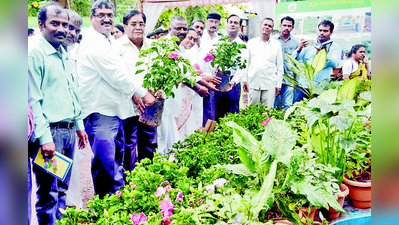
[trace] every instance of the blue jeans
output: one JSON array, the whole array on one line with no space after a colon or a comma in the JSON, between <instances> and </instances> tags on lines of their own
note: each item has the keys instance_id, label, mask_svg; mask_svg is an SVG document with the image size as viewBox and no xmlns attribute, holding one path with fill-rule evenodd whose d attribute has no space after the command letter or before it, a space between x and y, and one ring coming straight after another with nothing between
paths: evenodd
<instances>
[{"instance_id":1,"label":"blue jeans","mask_svg":"<svg viewBox=\"0 0 399 225\"><path fill-rule=\"evenodd\" d=\"M93 181L95 192L102 199L107 193L111 195L121 188L124 184L123 175L123 160L125 143L123 125L121 119L115 116L113 117L102 115L98 113L92 113L84 119L85 129L89 137L90 144L94 154L91 171L92 171Z\"/></svg>"},{"instance_id":2,"label":"blue jeans","mask_svg":"<svg viewBox=\"0 0 399 225\"><path fill-rule=\"evenodd\" d=\"M66 192L69 186L70 173L70 170L64 181L61 181L46 172L46 171L34 164L33 166L33 170L36 176L37 186L37 197L36 210L39 224L55 224L55 221L61 219L62 215L58 209L61 208L66 209ZM74 154L76 132L75 128L68 129L66 128L57 128L51 127L51 132L55 146L56 151L72 159ZM37 139L36 142L31 145L38 150L40 146Z\"/></svg>"},{"instance_id":3,"label":"blue jeans","mask_svg":"<svg viewBox=\"0 0 399 225\"><path fill-rule=\"evenodd\" d=\"M301 87L297 87L297 89L295 89L294 94L294 99L293 101L294 103L299 102L305 98L303 97L307 97L304 91L302 90L305 90Z\"/></svg>"},{"instance_id":4,"label":"blue jeans","mask_svg":"<svg viewBox=\"0 0 399 225\"><path fill-rule=\"evenodd\" d=\"M283 84L281 88L281 94L277 96L276 97L274 105L274 107L278 109L282 109L286 110L293 105L294 92L294 88Z\"/></svg>"},{"instance_id":5,"label":"blue jeans","mask_svg":"<svg viewBox=\"0 0 399 225\"><path fill-rule=\"evenodd\" d=\"M231 91L227 92L217 92L215 91L212 97L211 101L214 107L215 111L215 120L219 123L219 119L225 117L229 112L232 113L238 113L239 111L239 103L241 91L241 86L242 85L238 84L233 87Z\"/></svg>"},{"instance_id":6,"label":"blue jeans","mask_svg":"<svg viewBox=\"0 0 399 225\"><path fill-rule=\"evenodd\" d=\"M31 170L31 166L30 159L28 156L28 225L30 225L31 217L31 197L32 187Z\"/></svg>"},{"instance_id":7,"label":"blue jeans","mask_svg":"<svg viewBox=\"0 0 399 225\"><path fill-rule=\"evenodd\" d=\"M135 116L123 120L123 125L125 136L125 148L124 161L123 166L125 170L133 170L137 161L141 161L141 159L148 158L152 160L154 155L155 150L157 147L156 138L157 128L140 122L139 120L139 116Z\"/></svg>"}]
</instances>

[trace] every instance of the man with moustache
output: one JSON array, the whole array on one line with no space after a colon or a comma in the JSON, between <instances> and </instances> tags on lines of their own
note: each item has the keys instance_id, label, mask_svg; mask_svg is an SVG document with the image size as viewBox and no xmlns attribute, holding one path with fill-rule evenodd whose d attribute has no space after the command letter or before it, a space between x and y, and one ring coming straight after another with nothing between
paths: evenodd
<instances>
[{"instance_id":1,"label":"man with moustache","mask_svg":"<svg viewBox=\"0 0 399 225\"><path fill-rule=\"evenodd\" d=\"M230 85L229 89L225 92L215 91L211 98L212 104L214 106L215 114L215 118L217 122L219 119L227 115L227 113L235 113L239 112L239 102L241 94L241 87L240 82L242 77L245 73L245 70L241 70L237 68L229 70L231 71L229 86ZM241 18L234 14L233 14L228 17L227 22L227 30L230 40L238 44L245 44L238 35L242 22Z\"/></svg>"},{"instance_id":2,"label":"man with moustache","mask_svg":"<svg viewBox=\"0 0 399 225\"><path fill-rule=\"evenodd\" d=\"M319 51L323 48L325 48L327 52L327 59L326 64L322 71L315 75L314 81L314 85L318 85L321 81L325 80L329 82L331 74L333 74L333 69L337 67L340 63L342 50L340 46L331 40L331 36L334 29L334 25L331 21L325 20L320 22L318 26L317 38L315 42L314 46L308 46L308 40L301 40L297 49L293 52L292 56L299 61L306 62L311 65L314 58ZM309 88L308 87L304 77L300 76L297 79L301 87L295 90L294 95L294 103L302 100L306 95L303 89Z\"/></svg>"},{"instance_id":3,"label":"man with moustache","mask_svg":"<svg viewBox=\"0 0 399 225\"><path fill-rule=\"evenodd\" d=\"M243 90L249 93L249 104L254 104L262 103L266 105L267 107L272 108L274 105L275 96L280 95L283 76L283 58L281 44L270 36L273 30L274 22L272 18L265 18L260 25L260 37L255 38L250 40L247 45L247 78L247 82L244 82Z\"/></svg>"},{"instance_id":4,"label":"man with moustache","mask_svg":"<svg viewBox=\"0 0 399 225\"><path fill-rule=\"evenodd\" d=\"M134 113L132 107L128 107L131 103L134 94L144 98L143 100L146 106L150 106L154 103L155 99L149 92L138 83L133 71L129 70L122 58L118 49L115 45L115 41L110 35L113 27L115 14L115 8L113 4L110 0L96 0L91 5L91 25L85 33L85 37L81 41L79 50L77 56L77 69L79 84L79 92L81 96L81 100L84 105L82 112L86 129L94 155L92 162L92 173L95 192L101 199L107 194L113 194L124 185L123 172L123 157L125 145L124 131L122 121L130 116Z\"/></svg>"},{"instance_id":5,"label":"man with moustache","mask_svg":"<svg viewBox=\"0 0 399 225\"><path fill-rule=\"evenodd\" d=\"M282 47L284 62L284 73L295 79L294 75L290 68L287 66L286 61L288 58L286 54L292 55L293 51L298 48L299 43L294 37L290 35L291 32L294 28L295 20L288 16L281 19L280 28L281 29L280 33L271 37L279 41ZM286 110L293 105L293 97L294 93L292 85L290 85L289 81L284 78L283 83L281 89L281 94L276 96L274 107L281 109L281 105L285 111Z\"/></svg>"},{"instance_id":6,"label":"man with moustache","mask_svg":"<svg viewBox=\"0 0 399 225\"><path fill-rule=\"evenodd\" d=\"M124 160L124 170L133 170L136 162L146 158L152 159L157 145L155 137L156 135L156 127L139 122L139 115L144 111L145 105L141 97L134 93L133 99L127 107L130 107L132 112L127 119L123 120L123 124L125 133L125 143L126 141ZM150 40L144 37L146 18L145 14L137 10L131 10L126 13L123 18L123 24L125 31L125 36L121 37L118 42L122 57L130 71L136 71L140 69L145 69L144 64L138 67L135 66L139 59L139 54L141 50L146 50L150 48L151 42ZM138 84L142 85L143 83L145 73L141 73L134 76ZM132 97L127 94L126 98Z\"/></svg>"},{"instance_id":7,"label":"man with moustache","mask_svg":"<svg viewBox=\"0 0 399 225\"><path fill-rule=\"evenodd\" d=\"M32 138L33 143L29 143L29 151L32 153L37 153L40 147L44 157L50 159L54 156L55 151L59 152L70 158L73 158L75 143L75 131L78 137L80 148L84 148L87 142L87 135L84 129L83 122L81 116L81 106L78 98L76 79L73 78L71 66L66 52L62 45L68 33L68 16L64 9L58 4L52 2L40 7L38 14L38 23L42 36L29 48L28 55L28 68L30 72L28 78L30 95L29 102L32 108L35 124L34 134ZM70 171L63 182L48 173L38 166L34 165L33 170L36 174L37 188L37 195L36 210L39 224L55 224L56 219L61 219L62 215L58 209L61 208L65 209L66 192L68 189L69 183Z\"/></svg>"}]
</instances>

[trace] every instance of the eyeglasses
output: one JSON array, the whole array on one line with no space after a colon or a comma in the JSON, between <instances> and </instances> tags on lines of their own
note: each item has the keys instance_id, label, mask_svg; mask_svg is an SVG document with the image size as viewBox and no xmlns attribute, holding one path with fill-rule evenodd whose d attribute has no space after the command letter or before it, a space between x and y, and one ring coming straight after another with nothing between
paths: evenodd
<instances>
[{"instance_id":1,"label":"eyeglasses","mask_svg":"<svg viewBox=\"0 0 399 225\"><path fill-rule=\"evenodd\" d=\"M115 14L111 13L106 14L102 13L100 13L96 15L92 15L101 19L105 17L106 16L111 19L115 17Z\"/></svg>"},{"instance_id":2,"label":"eyeglasses","mask_svg":"<svg viewBox=\"0 0 399 225\"><path fill-rule=\"evenodd\" d=\"M130 25L130 26L135 27L138 25L141 27L144 27L145 25L145 23L139 22L141 23L132 22Z\"/></svg>"}]
</instances>

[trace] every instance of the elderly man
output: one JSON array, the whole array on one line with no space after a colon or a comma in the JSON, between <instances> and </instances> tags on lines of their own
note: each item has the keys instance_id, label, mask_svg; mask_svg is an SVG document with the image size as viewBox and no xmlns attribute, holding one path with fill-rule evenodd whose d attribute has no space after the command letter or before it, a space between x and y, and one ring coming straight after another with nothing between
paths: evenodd
<instances>
[{"instance_id":1,"label":"elderly man","mask_svg":"<svg viewBox=\"0 0 399 225\"><path fill-rule=\"evenodd\" d=\"M239 112L239 103L241 92L241 87L240 82L242 77L246 72L237 68L231 70L231 75L229 85L230 85L229 89L225 92L215 91L211 99L213 105L215 110L215 117L216 121L223 117L228 113L235 113ZM239 37L238 35L242 22L241 18L234 14L231 14L227 20L227 30L230 40L238 44L245 44Z\"/></svg>"},{"instance_id":2,"label":"elderly man","mask_svg":"<svg viewBox=\"0 0 399 225\"><path fill-rule=\"evenodd\" d=\"M126 141L124 160L124 166L125 170L133 170L136 162L146 158L152 159L155 150L157 146L155 137L156 135L156 127L139 122L139 111L143 111L145 105L141 98L136 93L133 98L135 105L131 100L129 107L134 108L131 110L132 114L128 118L123 121L125 136L125 143ZM146 21L146 16L141 11L133 10L126 13L123 18L123 23L125 30L125 36L121 37L118 41L122 57L130 71L137 71L136 63L139 59L139 51L150 48L151 41L144 37L144 33ZM135 76L138 84L142 85L145 73L141 73Z\"/></svg>"},{"instance_id":3,"label":"elderly man","mask_svg":"<svg viewBox=\"0 0 399 225\"><path fill-rule=\"evenodd\" d=\"M68 34L68 16L64 9L59 5L55 3L50 3L41 7L38 12L38 22L42 35L33 46L29 46L28 59L28 69L31 72L28 77L30 92L29 104L31 105L35 123L36 125L33 137L33 143L30 143L29 150L37 153L40 147L43 157L51 159L54 155L56 151L61 153L70 158L74 157L75 137L75 131L79 139L79 147L84 148L87 142L87 135L84 129L83 122L81 118L81 108L77 93L77 85L72 75L72 71L68 56L65 50L61 45L65 40ZM32 168L36 174L37 186L38 184L37 194L38 200L36 204L36 210L39 224L55 224L56 219L61 219L61 214L58 209L65 208L66 192L68 190L70 171L64 181L60 181L36 165Z\"/></svg>"},{"instance_id":4,"label":"elderly man","mask_svg":"<svg viewBox=\"0 0 399 225\"><path fill-rule=\"evenodd\" d=\"M282 47L283 54L283 58L287 60L288 57L285 54L291 55L294 50L298 48L298 41L294 37L290 35L291 32L294 28L295 20L288 16L281 18L280 29L281 29L280 33L271 37L279 41ZM285 111L286 110L293 105L293 96L294 94L292 86L289 86L289 81L284 78L283 83L281 89L281 94L276 96L274 107L281 109L281 105ZM284 73L290 76L295 79L294 75L290 68L287 65L284 61Z\"/></svg>"},{"instance_id":5,"label":"elderly man","mask_svg":"<svg viewBox=\"0 0 399 225\"><path fill-rule=\"evenodd\" d=\"M249 91L249 104L255 104L262 103L271 108L274 106L275 96L279 95L281 90L283 69L283 58L281 44L276 39L270 38L273 30L274 22L272 18L265 18L260 25L260 37L255 38L250 40L247 45L247 56L248 61L247 70L247 82L244 82L243 90L247 92Z\"/></svg>"},{"instance_id":6,"label":"elderly man","mask_svg":"<svg viewBox=\"0 0 399 225\"><path fill-rule=\"evenodd\" d=\"M340 46L332 41L331 38L334 29L334 25L331 21L325 20L320 22L318 26L317 38L315 42L314 46L308 46L308 40L301 40L297 49L293 52L292 56L298 60L312 64L313 59L321 48L325 48L327 51L327 60L325 66L322 71L317 74L315 74L314 85L316 85L324 80L330 81L330 77L334 68L338 66L341 59L342 50ZM294 102L298 102L302 100L306 95L303 89L308 87L304 78L299 76L298 81L301 86L300 88L295 90L294 97Z\"/></svg>"},{"instance_id":7,"label":"elderly man","mask_svg":"<svg viewBox=\"0 0 399 225\"><path fill-rule=\"evenodd\" d=\"M101 199L107 194L112 194L121 188L124 184L122 169L123 167L123 155L125 144L122 120L123 120L134 114L133 107L130 107L133 95L136 94L144 98L143 100L148 107L154 103L155 99L149 92L138 83L137 79L134 75L134 71L129 70L115 45L114 40L110 35L113 27L115 14L115 8L112 2L108 0L97 0L92 3L90 11L91 25L85 33L85 38L81 41L79 50L77 56L77 70L79 79L79 91L83 105L82 114L87 132L89 136L91 147L94 153L94 157L92 161L92 173L95 192Z\"/></svg>"}]
</instances>

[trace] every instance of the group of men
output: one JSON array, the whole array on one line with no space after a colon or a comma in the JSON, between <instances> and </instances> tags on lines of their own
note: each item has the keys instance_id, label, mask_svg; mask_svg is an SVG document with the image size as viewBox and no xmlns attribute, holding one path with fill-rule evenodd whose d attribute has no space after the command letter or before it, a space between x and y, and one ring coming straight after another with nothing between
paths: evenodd
<instances>
[{"instance_id":1,"label":"group of men","mask_svg":"<svg viewBox=\"0 0 399 225\"><path fill-rule=\"evenodd\" d=\"M145 37L146 15L136 10L128 11L123 18L124 35L117 40L110 35L114 28L115 8L111 0L96 0L91 4L90 13L91 24L79 45L74 47L82 25L82 19L75 11L63 9L59 4L52 2L42 6L38 13L38 21L41 33L38 39L29 43L28 62L29 105L32 109L33 119L35 127L29 142L29 151L32 158L41 149L43 156L52 158L57 151L73 159L76 135L79 148L85 148L89 143L94 155L91 169L95 192L101 198L118 190L125 184L123 171L134 169L135 163L144 158L152 158L157 148L166 153L168 148L181 138L162 144L164 135L168 135L169 130L161 126L157 128L140 122L139 117L140 113L155 102L155 98L142 86L144 77L135 74L140 51L150 47L152 41ZM210 64L203 61L205 57L214 47L221 37L217 33L221 18L218 13L209 13L205 22L201 20L194 20L189 28L186 18L173 16L166 38L173 36L179 37L178 45L187 58L200 65L203 75L192 88L196 94L190 96L200 100L193 103L195 120L186 135L203 125L210 119L217 121L228 113L239 112L239 102L241 94L241 80L243 80L243 90L249 93L249 104L263 103L270 107L274 106L276 96L282 96L282 101L285 109L291 106L293 101L293 89L283 83L283 73L295 76L283 62L285 52L305 61L312 60L318 49L307 45L306 41L297 41L289 34L294 26L294 19L285 16L281 21L281 33L272 37L274 22L271 18L264 19L260 25L260 36L249 41L242 57L248 59L247 69L232 69L228 91L222 92L215 87L221 81ZM61 218L60 208L65 208L66 192L69 186L70 173L64 181L59 181L34 164L33 168L37 181L37 201L35 205L39 224L55 224L56 220ZM227 34L232 42L245 44L239 37L242 20L238 15L231 15L227 20ZM319 26L318 42L321 44L329 39L334 27L330 21L323 21ZM336 53L338 47L333 42L329 49L326 67L321 73L326 74L337 66Z\"/></svg>"}]
</instances>

